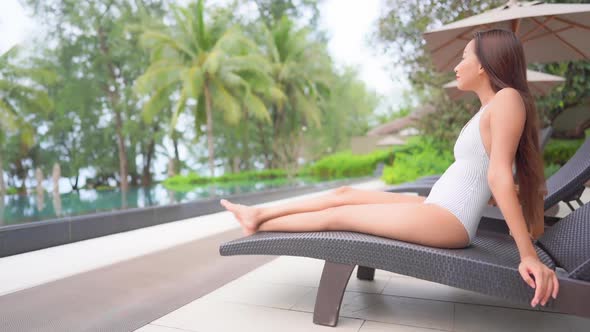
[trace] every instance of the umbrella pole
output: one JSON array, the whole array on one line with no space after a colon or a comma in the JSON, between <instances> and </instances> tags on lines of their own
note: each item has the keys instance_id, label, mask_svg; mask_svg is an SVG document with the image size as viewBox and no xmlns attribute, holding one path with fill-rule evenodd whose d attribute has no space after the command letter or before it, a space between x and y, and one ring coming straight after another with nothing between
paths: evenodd
<instances>
[{"instance_id":1,"label":"umbrella pole","mask_svg":"<svg viewBox=\"0 0 590 332\"><path fill-rule=\"evenodd\" d=\"M515 19L511 21L512 28L512 32L514 32L518 37L518 33L520 26L521 20L519 19Z\"/></svg>"}]
</instances>

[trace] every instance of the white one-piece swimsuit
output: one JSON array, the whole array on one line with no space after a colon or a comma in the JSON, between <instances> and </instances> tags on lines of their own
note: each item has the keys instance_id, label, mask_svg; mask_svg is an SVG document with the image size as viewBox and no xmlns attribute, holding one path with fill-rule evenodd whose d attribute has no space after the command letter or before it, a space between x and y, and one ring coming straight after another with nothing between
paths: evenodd
<instances>
[{"instance_id":1,"label":"white one-piece swimsuit","mask_svg":"<svg viewBox=\"0 0 590 332\"><path fill-rule=\"evenodd\" d=\"M454 146L454 161L433 186L424 203L433 203L446 209L455 215L464 226L469 236L469 242L472 243L484 210L492 194L487 181L487 175L489 160L480 133L480 122L481 114L488 105L485 105L475 114L463 128Z\"/></svg>"}]
</instances>

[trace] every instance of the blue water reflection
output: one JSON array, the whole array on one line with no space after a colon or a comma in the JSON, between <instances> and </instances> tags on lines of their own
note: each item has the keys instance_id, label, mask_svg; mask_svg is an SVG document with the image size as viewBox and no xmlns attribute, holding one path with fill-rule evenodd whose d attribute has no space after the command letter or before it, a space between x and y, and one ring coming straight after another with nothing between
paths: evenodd
<instances>
[{"instance_id":1,"label":"blue water reflection","mask_svg":"<svg viewBox=\"0 0 590 332\"><path fill-rule=\"evenodd\" d=\"M54 196L51 192L45 192L39 197L35 192L28 195L6 195L0 202L0 226L18 224L56 218L60 217L86 214L101 211L108 211L128 208L143 207L193 201L207 198L224 196L235 194L260 191L275 188L296 187L319 182L312 178L298 178L291 180L280 180L226 184L214 184L206 186L201 186L187 192L177 192L169 190L160 184L145 188L132 188L124 195L118 190L84 190Z\"/></svg>"}]
</instances>

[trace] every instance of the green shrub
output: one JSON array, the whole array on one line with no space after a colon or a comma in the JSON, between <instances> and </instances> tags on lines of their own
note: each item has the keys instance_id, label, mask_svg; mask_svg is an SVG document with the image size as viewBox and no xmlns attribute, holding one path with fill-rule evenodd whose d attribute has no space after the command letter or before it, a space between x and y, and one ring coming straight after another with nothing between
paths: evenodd
<instances>
[{"instance_id":1,"label":"green shrub","mask_svg":"<svg viewBox=\"0 0 590 332\"><path fill-rule=\"evenodd\" d=\"M543 155L544 161L546 165L556 164L562 166L574 155L577 150L583 143L584 139L567 140L563 139L551 139L545 147Z\"/></svg>"},{"instance_id":2,"label":"green shrub","mask_svg":"<svg viewBox=\"0 0 590 332\"><path fill-rule=\"evenodd\" d=\"M418 178L418 177L443 173L452 163L454 159L452 152L449 148L442 146L434 139L424 136L417 136L409 139L405 145L394 148L394 161L392 166L388 166L384 168L383 180L389 184L394 184L412 181Z\"/></svg>"},{"instance_id":3,"label":"green shrub","mask_svg":"<svg viewBox=\"0 0 590 332\"><path fill-rule=\"evenodd\" d=\"M547 164L545 165L544 174L546 179L548 178L557 172L557 171L561 166L557 164Z\"/></svg>"},{"instance_id":4,"label":"green shrub","mask_svg":"<svg viewBox=\"0 0 590 332\"><path fill-rule=\"evenodd\" d=\"M393 159L393 154L391 150L378 150L368 154L362 155L355 155L350 152L342 152L327 156L316 162L310 165L304 166L293 175L299 178L306 177L323 180L367 176L373 174L378 163L382 162L390 165ZM186 175L178 175L165 179L162 183L166 188L178 191L190 191L196 186L212 183L236 183L254 181L263 181L267 182L275 180L282 180L288 177L287 171L282 169L271 169L260 171L247 171L236 173L225 174L221 176L213 178L201 176L195 173L191 173Z\"/></svg>"},{"instance_id":5,"label":"green shrub","mask_svg":"<svg viewBox=\"0 0 590 332\"><path fill-rule=\"evenodd\" d=\"M14 195L18 194L18 188L14 187L8 187L6 190L6 194L10 195Z\"/></svg>"},{"instance_id":6,"label":"green shrub","mask_svg":"<svg viewBox=\"0 0 590 332\"><path fill-rule=\"evenodd\" d=\"M338 153L325 157L309 166L304 169L299 175L307 175L324 179L329 179L351 177L358 177L371 175L380 162L387 164L391 163L393 159L393 151L389 150L379 150L363 155L354 155L349 151Z\"/></svg>"},{"instance_id":7,"label":"green shrub","mask_svg":"<svg viewBox=\"0 0 590 332\"><path fill-rule=\"evenodd\" d=\"M287 173L285 170L277 169L270 169L272 170L254 171L247 171L236 173L229 173L214 178L201 176L195 173L190 173L186 175L177 175L166 179L161 183L168 189L179 191L189 191L193 189L197 186L205 185L211 183L237 183L258 180L264 180L283 179L287 177Z\"/></svg>"},{"instance_id":8,"label":"green shrub","mask_svg":"<svg viewBox=\"0 0 590 332\"><path fill-rule=\"evenodd\" d=\"M269 180L279 178L286 178L287 174L286 170L280 169L270 169L259 171L255 170L239 172L240 173L229 173L215 178L215 182L230 182L249 181L254 179L263 180Z\"/></svg>"},{"instance_id":9,"label":"green shrub","mask_svg":"<svg viewBox=\"0 0 590 332\"><path fill-rule=\"evenodd\" d=\"M96 186L94 189L98 191L103 190L113 190L117 189L117 187L113 187L108 185L98 185L100 186Z\"/></svg>"}]
</instances>

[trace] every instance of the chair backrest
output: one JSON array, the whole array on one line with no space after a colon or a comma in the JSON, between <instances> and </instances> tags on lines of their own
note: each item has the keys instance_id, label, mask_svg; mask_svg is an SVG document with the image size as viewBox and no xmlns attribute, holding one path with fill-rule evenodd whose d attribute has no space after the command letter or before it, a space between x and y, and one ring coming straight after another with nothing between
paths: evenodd
<instances>
[{"instance_id":1,"label":"chair backrest","mask_svg":"<svg viewBox=\"0 0 590 332\"><path fill-rule=\"evenodd\" d=\"M584 186L584 183L590 180L590 137L588 137L582 145L576 152L573 157L546 181L548 193L544 201L544 209L547 210L559 202L569 197L582 187Z\"/></svg>"},{"instance_id":2,"label":"chair backrest","mask_svg":"<svg viewBox=\"0 0 590 332\"><path fill-rule=\"evenodd\" d=\"M584 205L565 217L557 223L546 230L544 234L535 243L552 257L556 264L564 269L568 272L570 277L581 280L590 281L590 202Z\"/></svg>"},{"instance_id":3,"label":"chair backrest","mask_svg":"<svg viewBox=\"0 0 590 332\"><path fill-rule=\"evenodd\" d=\"M553 130L552 126L548 126L544 128L540 131L539 139L540 141L540 147L541 151L543 151L553 132Z\"/></svg>"}]
</instances>

